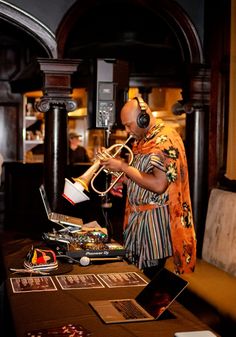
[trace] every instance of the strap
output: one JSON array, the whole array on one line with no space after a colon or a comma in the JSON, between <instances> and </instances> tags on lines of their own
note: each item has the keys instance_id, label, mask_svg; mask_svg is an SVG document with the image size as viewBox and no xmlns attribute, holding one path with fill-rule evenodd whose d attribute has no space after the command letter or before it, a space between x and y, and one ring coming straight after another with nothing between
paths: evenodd
<instances>
[{"instance_id":1,"label":"strap","mask_svg":"<svg viewBox=\"0 0 236 337\"><path fill-rule=\"evenodd\" d=\"M141 205L129 205L130 207L131 212L140 212L148 210L150 210L160 207L160 205L156 204L145 204Z\"/></svg>"}]
</instances>

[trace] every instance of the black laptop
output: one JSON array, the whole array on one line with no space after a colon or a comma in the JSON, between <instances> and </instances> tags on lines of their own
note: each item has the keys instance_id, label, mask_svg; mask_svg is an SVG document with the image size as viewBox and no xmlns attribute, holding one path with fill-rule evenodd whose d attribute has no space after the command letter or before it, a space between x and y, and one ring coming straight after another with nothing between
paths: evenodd
<instances>
[{"instance_id":1,"label":"black laptop","mask_svg":"<svg viewBox=\"0 0 236 337\"><path fill-rule=\"evenodd\" d=\"M164 268L147 284L147 285L136 297L135 299L128 298L124 299L100 300L90 301L89 304L105 323L123 323L143 321L156 320L159 318L187 286L189 283L180 277Z\"/></svg>"}]
</instances>

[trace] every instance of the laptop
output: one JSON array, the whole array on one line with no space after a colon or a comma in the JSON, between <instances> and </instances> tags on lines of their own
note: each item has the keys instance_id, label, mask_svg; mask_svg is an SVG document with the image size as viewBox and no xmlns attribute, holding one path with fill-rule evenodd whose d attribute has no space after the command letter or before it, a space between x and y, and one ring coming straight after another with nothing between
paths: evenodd
<instances>
[{"instance_id":1,"label":"laptop","mask_svg":"<svg viewBox=\"0 0 236 337\"><path fill-rule=\"evenodd\" d=\"M164 268L143 288L143 290L136 296L135 300L130 298L124 299L100 300L90 301L89 304L102 320L104 322L108 324L111 323L123 323L145 321L151 321L159 319L160 317L187 286L188 282L180 277Z\"/></svg>"},{"instance_id":2,"label":"laptop","mask_svg":"<svg viewBox=\"0 0 236 337\"><path fill-rule=\"evenodd\" d=\"M39 189L43 202L46 212L47 216L49 220L58 224L64 228L65 230L69 230L71 232L75 232L81 230L83 223L82 219L75 217L54 212L52 212L49 203L46 193L44 185L40 185Z\"/></svg>"}]
</instances>

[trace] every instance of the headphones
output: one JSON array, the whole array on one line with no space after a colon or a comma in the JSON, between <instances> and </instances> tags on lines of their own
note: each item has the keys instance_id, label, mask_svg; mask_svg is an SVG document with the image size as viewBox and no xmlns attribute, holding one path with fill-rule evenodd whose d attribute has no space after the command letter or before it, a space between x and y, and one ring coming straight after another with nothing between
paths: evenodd
<instances>
[{"instance_id":1,"label":"headphones","mask_svg":"<svg viewBox=\"0 0 236 337\"><path fill-rule=\"evenodd\" d=\"M143 128L147 128L149 124L150 120L150 116L149 115L146 111L146 108L144 100L140 97L134 97L133 99L137 101L140 109L141 110L137 117L137 123L138 127Z\"/></svg>"}]
</instances>

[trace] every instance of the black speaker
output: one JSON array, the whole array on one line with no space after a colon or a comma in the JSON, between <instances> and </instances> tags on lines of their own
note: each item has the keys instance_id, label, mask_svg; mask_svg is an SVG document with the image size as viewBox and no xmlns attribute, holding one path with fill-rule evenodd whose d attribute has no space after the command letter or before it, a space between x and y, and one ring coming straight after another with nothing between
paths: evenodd
<instances>
[{"instance_id":1,"label":"black speaker","mask_svg":"<svg viewBox=\"0 0 236 337\"><path fill-rule=\"evenodd\" d=\"M88 87L88 106L89 128L120 128L122 125L120 120L119 113L128 96L129 80L129 72L128 63L122 60L108 59L95 59L90 61L89 73L90 72Z\"/></svg>"},{"instance_id":2,"label":"black speaker","mask_svg":"<svg viewBox=\"0 0 236 337\"><path fill-rule=\"evenodd\" d=\"M150 121L150 117L148 113L146 112L146 108L145 103L141 97L135 97L134 99L137 101L140 109L140 112L138 116L137 117L137 125L141 128L147 128L148 126Z\"/></svg>"}]
</instances>

